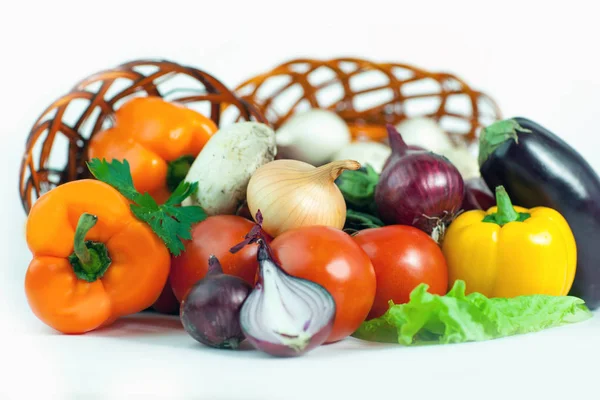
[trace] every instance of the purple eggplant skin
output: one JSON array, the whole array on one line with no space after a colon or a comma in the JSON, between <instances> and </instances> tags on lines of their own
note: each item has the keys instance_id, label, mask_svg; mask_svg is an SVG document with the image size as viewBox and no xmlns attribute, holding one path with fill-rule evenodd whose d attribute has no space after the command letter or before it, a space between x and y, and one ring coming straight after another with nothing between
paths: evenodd
<instances>
[{"instance_id":1,"label":"purple eggplant skin","mask_svg":"<svg viewBox=\"0 0 600 400\"><path fill-rule=\"evenodd\" d=\"M488 186L493 191L497 185L503 185L514 204L529 208L537 206L543 206L555 209L566 219L575 237L577 249L577 260L576 275L569 294L583 299L591 310L600 307L600 178L584 158L563 140L537 123L525 118L512 118L523 128L531 132L517 132L518 142L512 139L507 139L496 148L486 157L480 159L480 172Z\"/></svg>"},{"instance_id":2,"label":"purple eggplant skin","mask_svg":"<svg viewBox=\"0 0 600 400\"><path fill-rule=\"evenodd\" d=\"M239 324L239 316L242 305L253 288L241 278L221 273L210 273L204 278L197 282L189 291L180 306L180 318L186 332L197 341L211 347L225 349L237 349L245 337Z\"/></svg>"},{"instance_id":3,"label":"purple eggplant skin","mask_svg":"<svg viewBox=\"0 0 600 400\"><path fill-rule=\"evenodd\" d=\"M480 176L475 178L471 178L464 181L465 191L465 195L463 199L462 208L463 211L478 210L487 210L497 204L493 194L485 182Z\"/></svg>"}]
</instances>

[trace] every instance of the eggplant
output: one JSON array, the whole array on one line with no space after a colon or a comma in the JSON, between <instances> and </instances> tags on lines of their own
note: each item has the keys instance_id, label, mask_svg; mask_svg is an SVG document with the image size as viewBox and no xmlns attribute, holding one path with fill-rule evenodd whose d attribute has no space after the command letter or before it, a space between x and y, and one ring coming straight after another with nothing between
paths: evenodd
<instances>
[{"instance_id":1,"label":"eggplant","mask_svg":"<svg viewBox=\"0 0 600 400\"><path fill-rule=\"evenodd\" d=\"M526 118L518 117L495 123L484 129L480 138L480 147L479 160L481 175L492 192L496 186L503 185L508 193L514 204L529 208L537 206L543 206L555 209L566 219L575 237L577 249L577 266L575 279L569 294L583 299L591 310L600 307L600 177L582 156L563 140L549 130Z\"/></svg>"}]
</instances>

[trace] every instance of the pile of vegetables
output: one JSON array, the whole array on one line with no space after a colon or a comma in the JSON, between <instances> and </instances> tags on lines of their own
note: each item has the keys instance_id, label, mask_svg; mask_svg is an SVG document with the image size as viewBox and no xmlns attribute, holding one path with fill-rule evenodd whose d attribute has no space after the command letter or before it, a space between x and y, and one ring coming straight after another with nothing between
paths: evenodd
<instances>
[{"instance_id":1,"label":"pile of vegetables","mask_svg":"<svg viewBox=\"0 0 600 400\"><path fill-rule=\"evenodd\" d=\"M600 233L600 180L581 156L551 132L521 117L497 122L481 131L478 157L451 139L433 119L413 118L388 128L388 144L353 140L344 121L332 111L314 110L296 115L277 131L262 123L241 122L220 128L202 114L153 96L129 100L115 114L113 127L97 134L89 144L87 165L94 178L65 183L39 197L27 220L27 241L33 255L24 284L31 311L45 324L66 334L80 334L111 325L117 318L151 308L164 314L177 314L190 337L207 346L235 351L243 341L272 356L299 356L319 346L348 338L408 344L478 341L531 332L588 319L600 304L600 252L594 244Z\"/></svg>"}]
</instances>

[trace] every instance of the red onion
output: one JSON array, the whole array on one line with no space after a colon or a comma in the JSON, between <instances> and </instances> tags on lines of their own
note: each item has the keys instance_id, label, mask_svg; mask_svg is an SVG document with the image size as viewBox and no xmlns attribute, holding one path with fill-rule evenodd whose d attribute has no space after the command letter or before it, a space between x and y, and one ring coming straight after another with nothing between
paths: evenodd
<instances>
[{"instance_id":1,"label":"red onion","mask_svg":"<svg viewBox=\"0 0 600 400\"><path fill-rule=\"evenodd\" d=\"M272 255L269 245L261 238L261 234L255 230L253 238L251 233L243 244L258 243L259 280L243 305L240 314L240 325L247 340L256 348L274 356L299 356L317 347L325 342L331 332L336 312L335 300L326 289L317 283L289 275L278 264ZM262 219L259 212L256 217L259 226ZM230 251L236 252L241 247L237 246Z\"/></svg>"},{"instance_id":2,"label":"red onion","mask_svg":"<svg viewBox=\"0 0 600 400\"><path fill-rule=\"evenodd\" d=\"M446 226L460 210L464 195L464 183L460 173L456 167L444 157L428 151L417 151L409 149L401 136L393 126L387 125L388 135L392 153L388 163L382 172L380 179L375 191L375 200L381 219L387 224L398 224L415 226L431 235L436 241L440 240Z\"/></svg>"},{"instance_id":3,"label":"red onion","mask_svg":"<svg viewBox=\"0 0 600 400\"><path fill-rule=\"evenodd\" d=\"M478 177L465 180L465 194L462 206L463 211L475 210L477 209L482 210L486 210L496 205L496 201L494 196L485 182L482 177Z\"/></svg>"},{"instance_id":4,"label":"red onion","mask_svg":"<svg viewBox=\"0 0 600 400\"><path fill-rule=\"evenodd\" d=\"M401 157L401 154L394 152L392 147L392 152L384 164L382 171L385 170L390 163L394 163L397 159ZM411 145L407 145L407 148L409 152L417 151L428 151L424 148L419 146ZM388 134L390 134L390 128L396 134L400 135L396 129L393 126L389 125L387 126Z\"/></svg>"},{"instance_id":5,"label":"red onion","mask_svg":"<svg viewBox=\"0 0 600 400\"><path fill-rule=\"evenodd\" d=\"M253 288L242 279L231 275L224 274L221 265L216 257L212 256L209 259L209 268L206 276L195 284L185 296L180 306L180 318L185 329L194 339L206 345L217 348L223 348L236 349L245 338L239 323L240 308Z\"/></svg>"}]
</instances>

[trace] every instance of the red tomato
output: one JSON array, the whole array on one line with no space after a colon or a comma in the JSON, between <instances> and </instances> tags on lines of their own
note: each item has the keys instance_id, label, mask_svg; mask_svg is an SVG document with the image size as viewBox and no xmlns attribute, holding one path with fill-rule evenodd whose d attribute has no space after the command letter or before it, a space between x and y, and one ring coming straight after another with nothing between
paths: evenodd
<instances>
[{"instance_id":1,"label":"red tomato","mask_svg":"<svg viewBox=\"0 0 600 400\"><path fill-rule=\"evenodd\" d=\"M229 250L237 244L243 241L245 236L255 224L249 220L238 216L230 215L220 215L209 217L192 228L192 240L185 243L185 250L181 255L172 258L170 276L171 286L176 297L180 302L187 292L195 283L206 275L208 268L208 259L211 254L215 255L219 260L223 268L224 273L237 276L254 286L254 279L258 268L257 255L257 248L255 244L246 246L235 254L231 254Z\"/></svg>"},{"instance_id":2,"label":"red tomato","mask_svg":"<svg viewBox=\"0 0 600 400\"><path fill-rule=\"evenodd\" d=\"M374 303L368 316L368 320L382 315L388 310L388 301L391 300L396 304L408 303L410 292L421 283L429 284L428 292L441 295L445 294L448 286L448 271L446 261L438 244L424 232L414 227L401 225L392 225L383 227L363 230L354 235L354 239L371 259L376 274L377 288Z\"/></svg>"},{"instance_id":3,"label":"red tomato","mask_svg":"<svg viewBox=\"0 0 600 400\"><path fill-rule=\"evenodd\" d=\"M169 314L174 315L179 313L180 304L174 294L169 280L168 279L159 297L152 306L153 309L158 312L164 314Z\"/></svg>"},{"instance_id":4,"label":"red tomato","mask_svg":"<svg viewBox=\"0 0 600 400\"><path fill-rule=\"evenodd\" d=\"M313 226L299 228L287 231L274 239L272 243L272 250L284 270L294 276L310 280L323 286L334 298L336 305L336 316L332 331L326 343L338 341L353 333L365 319L372 305L375 296L376 282L373 266L365 252L354 242L350 236L340 230L324 226Z\"/></svg>"}]
</instances>

